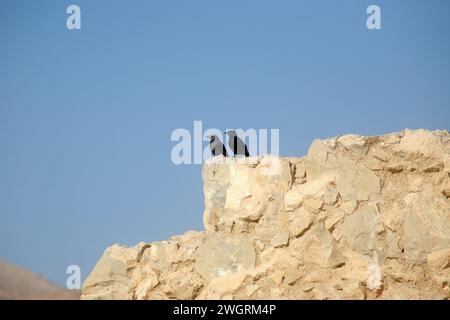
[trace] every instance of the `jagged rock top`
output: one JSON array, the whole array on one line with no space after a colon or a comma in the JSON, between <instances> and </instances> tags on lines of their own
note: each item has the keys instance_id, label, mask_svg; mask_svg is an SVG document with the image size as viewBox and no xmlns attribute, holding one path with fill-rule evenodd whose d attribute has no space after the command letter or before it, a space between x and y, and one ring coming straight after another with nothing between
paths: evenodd
<instances>
[{"instance_id":1,"label":"jagged rock top","mask_svg":"<svg viewBox=\"0 0 450 320\"><path fill-rule=\"evenodd\" d=\"M298 158L282 158L267 156L237 159L213 158L204 165L202 173L204 182L205 206L203 217L205 232L188 232L165 241L147 244L143 243L131 248L114 246L107 249L83 286L83 299L117 298L122 299L375 299L437 299L450 298L450 134L446 131L405 130L399 133L370 137L346 135L313 142L306 156Z\"/></svg>"}]
</instances>

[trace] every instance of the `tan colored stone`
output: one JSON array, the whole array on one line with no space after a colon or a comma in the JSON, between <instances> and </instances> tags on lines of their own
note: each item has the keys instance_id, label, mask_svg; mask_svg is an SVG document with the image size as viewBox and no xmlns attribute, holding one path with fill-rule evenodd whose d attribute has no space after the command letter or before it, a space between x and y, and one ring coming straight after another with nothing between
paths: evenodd
<instances>
[{"instance_id":1,"label":"tan colored stone","mask_svg":"<svg viewBox=\"0 0 450 320\"><path fill-rule=\"evenodd\" d=\"M305 252L301 255L303 260L317 264L320 268L335 268L340 267L345 264L345 260L336 241L326 229L323 223L318 223L316 227L303 237L300 240L296 245L305 248Z\"/></svg>"},{"instance_id":2,"label":"tan colored stone","mask_svg":"<svg viewBox=\"0 0 450 320\"><path fill-rule=\"evenodd\" d=\"M402 205L398 202L395 202L392 207L386 208L380 208L381 218L383 222L383 224L393 231L397 231L401 229L403 225L403 218L405 210Z\"/></svg>"},{"instance_id":3,"label":"tan colored stone","mask_svg":"<svg viewBox=\"0 0 450 320\"><path fill-rule=\"evenodd\" d=\"M411 263L421 265L427 262L427 255L433 251L437 250L450 248L450 215L430 200L419 200L408 208L405 214L404 219L403 240L406 259Z\"/></svg>"},{"instance_id":4,"label":"tan colored stone","mask_svg":"<svg viewBox=\"0 0 450 320\"><path fill-rule=\"evenodd\" d=\"M358 204L357 200L352 200L344 202L340 205L340 207L346 214L352 214L355 210L357 208Z\"/></svg>"},{"instance_id":5,"label":"tan colored stone","mask_svg":"<svg viewBox=\"0 0 450 320\"><path fill-rule=\"evenodd\" d=\"M254 284L250 285L247 285L246 288L246 294L249 299L259 288L259 286Z\"/></svg>"},{"instance_id":6,"label":"tan colored stone","mask_svg":"<svg viewBox=\"0 0 450 320\"><path fill-rule=\"evenodd\" d=\"M300 207L294 219L290 224L289 227L290 233L294 236L300 236L311 226L312 222L312 218L311 214L306 208L302 207Z\"/></svg>"},{"instance_id":7,"label":"tan colored stone","mask_svg":"<svg viewBox=\"0 0 450 320\"><path fill-rule=\"evenodd\" d=\"M345 213L344 211L339 209L334 209L336 210L331 211L329 215L325 218L325 226L327 230L331 231L335 226L335 225L343 219L345 215Z\"/></svg>"},{"instance_id":8,"label":"tan colored stone","mask_svg":"<svg viewBox=\"0 0 450 320\"><path fill-rule=\"evenodd\" d=\"M374 158L378 159L383 162L387 162L391 157L392 155L384 149L382 147L378 146L371 148L371 153L372 153Z\"/></svg>"},{"instance_id":9,"label":"tan colored stone","mask_svg":"<svg viewBox=\"0 0 450 320\"><path fill-rule=\"evenodd\" d=\"M447 180L441 189L442 194L448 199L449 197L450 199L450 180Z\"/></svg>"},{"instance_id":10,"label":"tan colored stone","mask_svg":"<svg viewBox=\"0 0 450 320\"><path fill-rule=\"evenodd\" d=\"M142 243L130 248L115 245L107 249L83 285L82 299L342 299L450 299L450 186L450 134L446 131L406 130L402 132L373 137L347 135L313 142L304 158L279 158L272 156L241 158L214 157L205 163L202 172L204 182L205 210L203 216L205 231L193 231L154 243Z\"/></svg>"},{"instance_id":11,"label":"tan colored stone","mask_svg":"<svg viewBox=\"0 0 450 320\"><path fill-rule=\"evenodd\" d=\"M388 258L399 258L401 255L401 249L399 248L398 239L397 235L392 231L390 229L386 229L385 236L386 247L385 256Z\"/></svg>"},{"instance_id":12,"label":"tan colored stone","mask_svg":"<svg viewBox=\"0 0 450 320\"><path fill-rule=\"evenodd\" d=\"M358 156L363 156L367 153L368 149L368 147L366 144L366 138L361 136L351 134L349 135L340 136L337 140L338 143L342 145L348 151Z\"/></svg>"},{"instance_id":13,"label":"tan colored stone","mask_svg":"<svg viewBox=\"0 0 450 320\"><path fill-rule=\"evenodd\" d=\"M234 235L223 232L219 232L207 236L204 241L197 250L197 256L195 264L195 270L205 278L209 280L213 278L235 273L244 270L252 268L255 264L256 254L251 240L246 235Z\"/></svg>"},{"instance_id":14,"label":"tan colored stone","mask_svg":"<svg viewBox=\"0 0 450 320\"><path fill-rule=\"evenodd\" d=\"M333 205L337 202L339 193L338 192L335 185L331 184L327 184L323 200L326 205Z\"/></svg>"},{"instance_id":15,"label":"tan colored stone","mask_svg":"<svg viewBox=\"0 0 450 320\"><path fill-rule=\"evenodd\" d=\"M438 134L434 132L423 130L410 130L406 129L404 132L404 136L401 139L400 143L393 146L393 151L398 152L402 152L406 154L422 155L429 157L439 155L444 149L442 142L439 138Z\"/></svg>"},{"instance_id":16,"label":"tan colored stone","mask_svg":"<svg viewBox=\"0 0 450 320\"><path fill-rule=\"evenodd\" d=\"M137 257L139 252L137 248L127 248L115 245L106 249L103 255L85 281L83 285L83 296L85 297L89 296L94 299L105 299L109 300L114 299L125 299L129 298L128 287L130 283L130 279L128 273L128 265Z\"/></svg>"},{"instance_id":17,"label":"tan colored stone","mask_svg":"<svg viewBox=\"0 0 450 320\"><path fill-rule=\"evenodd\" d=\"M283 229L278 229L275 234L274 234L272 239L271 242L272 247L277 248L285 246L287 246L289 241L289 237L290 235L289 230Z\"/></svg>"},{"instance_id":18,"label":"tan colored stone","mask_svg":"<svg viewBox=\"0 0 450 320\"><path fill-rule=\"evenodd\" d=\"M197 297L200 290L203 286L203 281L198 274L194 274L188 273L188 270L178 270L168 274L165 278L165 294L175 299L185 300L189 300L193 299Z\"/></svg>"},{"instance_id":19,"label":"tan colored stone","mask_svg":"<svg viewBox=\"0 0 450 320\"><path fill-rule=\"evenodd\" d=\"M284 276L284 272L280 270L275 270L269 277L278 285L280 285L282 283Z\"/></svg>"},{"instance_id":20,"label":"tan colored stone","mask_svg":"<svg viewBox=\"0 0 450 320\"><path fill-rule=\"evenodd\" d=\"M285 205L287 210L293 210L299 207L303 203L305 199L310 198L321 198L325 193L326 188L328 184L334 181L335 177L333 173L326 173L313 180L311 180L301 185L294 185L291 190L286 193L285 200Z\"/></svg>"},{"instance_id":21,"label":"tan colored stone","mask_svg":"<svg viewBox=\"0 0 450 320\"><path fill-rule=\"evenodd\" d=\"M299 270L292 268L288 268L290 269L285 270L284 275L284 279L286 283L286 284L291 286L295 284L301 277L302 276L302 272Z\"/></svg>"},{"instance_id":22,"label":"tan colored stone","mask_svg":"<svg viewBox=\"0 0 450 320\"><path fill-rule=\"evenodd\" d=\"M380 185L379 178L371 171L359 165L346 165L339 170L339 174L336 180L338 191L343 201L355 200L359 201L366 200L374 200L380 193Z\"/></svg>"},{"instance_id":23,"label":"tan colored stone","mask_svg":"<svg viewBox=\"0 0 450 320\"><path fill-rule=\"evenodd\" d=\"M380 163L380 160L375 157L369 156L371 157L366 158L364 163L365 167L366 167L370 170L375 171L381 170L382 166Z\"/></svg>"},{"instance_id":24,"label":"tan colored stone","mask_svg":"<svg viewBox=\"0 0 450 320\"><path fill-rule=\"evenodd\" d=\"M450 268L450 248L446 249L437 251L430 253L427 257L427 264L435 268L441 269L445 269Z\"/></svg>"},{"instance_id":25,"label":"tan colored stone","mask_svg":"<svg viewBox=\"0 0 450 320\"><path fill-rule=\"evenodd\" d=\"M345 217L342 227L343 233L347 243L354 250L362 254L367 254L376 249L376 241L377 227L379 223L379 213L375 205L369 205L357 210L356 212L351 215Z\"/></svg>"},{"instance_id":26,"label":"tan colored stone","mask_svg":"<svg viewBox=\"0 0 450 320\"><path fill-rule=\"evenodd\" d=\"M309 198L304 201L304 205L313 209L318 210L322 209L323 205L324 205L324 201L321 199Z\"/></svg>"}]
</instances>

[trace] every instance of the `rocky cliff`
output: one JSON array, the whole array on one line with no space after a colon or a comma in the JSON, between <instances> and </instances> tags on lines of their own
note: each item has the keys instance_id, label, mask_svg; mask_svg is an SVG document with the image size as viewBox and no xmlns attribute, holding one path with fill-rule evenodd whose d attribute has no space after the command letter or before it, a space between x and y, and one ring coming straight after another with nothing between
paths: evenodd
<instances>
[{"instance_id":1,"label":"rocky cliff","mask_svg":"<svg viewBox=\"0 0 450 320\"><path fill-rule=\"evenodd\" d=\"M450 134L446 131L406 130L399 133L370 137L347 135L313 142L306 156L300 158L254 157L246 162L242 159L212 158L203 168L205 203L204 222L205 232L190 231L162 242L142 243L130 248L115 245L107 249L83 285L83 299L450 299Z\"/></svg>"}]
</instances>

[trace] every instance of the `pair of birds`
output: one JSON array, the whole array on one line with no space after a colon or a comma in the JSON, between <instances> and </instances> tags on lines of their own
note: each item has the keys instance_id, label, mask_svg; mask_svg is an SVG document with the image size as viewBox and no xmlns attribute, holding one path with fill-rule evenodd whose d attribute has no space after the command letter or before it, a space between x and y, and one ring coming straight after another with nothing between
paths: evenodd
<instances>
[{"instance_id":1,"label":"pair of birds","mask_svg":"<svg viewBox=\"0 0 450 320\"><path fill-rule=\"evenodd\" d=\"M229 130L224 133L228 136L228 144L230 148L233 152L235 156L242 156L249 157L250 155L247 147L245 143L239 138L234 130ZM227 151L224 145L216 135L209 136L210 140L209 147L210 145L211 152L213 156L223 155L224 157L228 157Z\"/></svg>"}]
</instances>

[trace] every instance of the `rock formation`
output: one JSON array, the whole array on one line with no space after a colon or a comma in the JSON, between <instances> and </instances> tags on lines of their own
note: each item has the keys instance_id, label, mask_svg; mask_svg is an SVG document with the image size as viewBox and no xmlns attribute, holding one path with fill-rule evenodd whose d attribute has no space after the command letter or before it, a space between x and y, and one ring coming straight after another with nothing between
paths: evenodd
<instances>
[{"instance_id":1,"label":"rock formation","mask_svg":"<svg viewBox=\"0 0 450 320\"><path fill-rule=\"evenodd\" d=\"M313 142L306 156L301 158L281 158L266 156L232 160L219 157L209 160L203 168L205 203L204 220L205 232L190 231L162 242L142 243L130 248L115 245L107 249L84 284L82 298L87 299L450 299L450 133L445 131L405 130L399 133L370 137L347 135Z\"/></svg>"}]
</instances>

